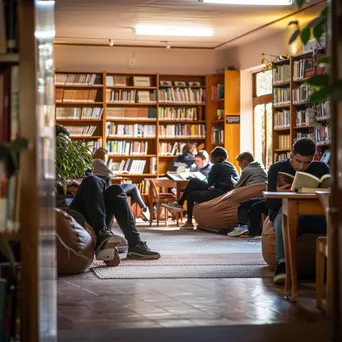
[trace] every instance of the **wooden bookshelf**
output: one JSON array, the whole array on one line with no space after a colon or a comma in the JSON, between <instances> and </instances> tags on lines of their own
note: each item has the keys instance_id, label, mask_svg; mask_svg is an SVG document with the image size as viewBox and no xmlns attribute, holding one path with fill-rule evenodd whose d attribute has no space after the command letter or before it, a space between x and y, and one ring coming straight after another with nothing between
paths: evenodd
<instances>
[{"instance_id":1,"label":"wooden bookshelf","mask_svg":"<svg viewBox=\"0 0 342 342\"><path fill-rule=\"evenodd\" d=\"M229 161L239 169L238 163L235 159L240 152L240 70L227 70L222 73L210 75L207 78L207 132L206 145L209 152L216 146L222 146L228 151L229 157ZM217 139L213 139L213 131L221 132L221 137ZM221 115L217 115L219 111ZM222 87L222 90L217 90ZM236 122L229 122L232 120Z\"/></svg>"},{"instance_id":2,"label":"wooden bookshelf","mask_svg":"<svg viewBox=\"0 0 342 342\"><path fill-rule=\"evenodd\" d=\"M172 145L178 142L185 143L190 141L195 143L201 148L205 147L206 135L206 103L198 98L206 92L206 75L167 74L147 73L123 73L88 71L56 70L56 122L65 126L70 131L70 127L77 131L80 127L95 126L91 136L77 136L71 132L71 139L83 139L94 148L102 146L108 150L110 158L115 162L119 162L123 159L147 160L142 174L122 174L123 177L129 178L138 183L145 177L152 177L163 176L170 167L172 159L177 156L162 155L161 144L163 144L163 148L168 144ZM93 108L98 107L102 109L101 118L86 117L68 118L68 114L73 107L86 108ZM134 143L148 144L146 154L120 153L113 153L119 144ZM96 97L91 97L94 102L76 101L65 102L58 92L72 96L71 101L81 96L80 89L97 90ZM154 130L154 134L139 136L134 129L135 124L139 124L143 131ZM76 84L92 74L96 74L93 85ZM130 126L133 130L133 134L126 135L118 134L121 129ZM202 126L202 134L193 135L175 134L176 131L193 132L200 131ZM62 84L67 80L71 84ZM190 87L189 82L194 82ZM188 102L184 100L194 100Z\"/></svg>"},{"instance_id":3,"label":"wooden bookshelf","mask_svg":"<svg viewBox=\"0 0 342 342\"><path fill-rule=\"evenodd\" d=\"M318 156L330 147L330 131L329 126L330 118L328 104L322 104L314 105L307 102L311 90L307 82L311 76L320 72L318 64L320 51L314 51L305 53L291 57L285 60L273 62L273 149L273 157L275 161L288 158L294 141L302 137L311 137L316 141ZM281 92L288 94L288 103L283 103L280 99Z\"/></svg>"}]
</instances>

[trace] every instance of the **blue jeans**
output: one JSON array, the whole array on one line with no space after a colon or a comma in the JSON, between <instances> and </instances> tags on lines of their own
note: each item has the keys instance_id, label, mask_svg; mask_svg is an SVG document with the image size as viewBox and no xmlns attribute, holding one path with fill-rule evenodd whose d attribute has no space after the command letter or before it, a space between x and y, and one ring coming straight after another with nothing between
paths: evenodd
<instances>
[{"instance_id":1,"label":"blue jeans","mask_svg":"<svg viewBox=\"0 0 342 342\"><path fill-rule=\"evenodd\" d=\"M325 216L298 216L298 233L313 233L322 234L322 235L326 234L326 223ZM285 255L283 238L282 227L282 211L281 208L279 212L273 221L273 226L276 233L276 261L277 263L281 262L285 262Z\"/></svg>"}]
</instances>

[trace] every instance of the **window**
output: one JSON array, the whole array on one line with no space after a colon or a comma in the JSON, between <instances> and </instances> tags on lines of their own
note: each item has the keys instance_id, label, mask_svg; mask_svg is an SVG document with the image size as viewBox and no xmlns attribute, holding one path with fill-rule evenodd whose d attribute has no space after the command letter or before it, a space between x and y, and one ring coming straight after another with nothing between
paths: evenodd
<instances>
[{"instance_id":1,"label":"window","mask_svg":"<svg viewBox=\"0 0 342 342\"><path fill-rule=\"evenodd\" d=\"M268 168L272 163L272 90L272 71L259 72L253 75L253 114L254 156L256 160L261 162Z\"/></svg>"}]
</instances>

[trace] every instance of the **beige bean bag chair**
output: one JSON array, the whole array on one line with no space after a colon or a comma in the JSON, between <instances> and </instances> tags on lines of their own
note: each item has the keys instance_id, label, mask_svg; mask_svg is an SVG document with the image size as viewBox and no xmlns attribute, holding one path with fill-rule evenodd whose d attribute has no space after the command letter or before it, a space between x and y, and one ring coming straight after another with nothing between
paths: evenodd
<instances>
[{"instance_id":1,"label":"beige bean bag chair","mask_svg":"<svg viewBox=\"0 0 342 342\"><path fill-rule=\"evenodd\" d=\"M256 184L250 185L231 190L231 191L221 196L206 202L195 204L194 209L194 217L198 225L203 228L210 229L233 229L238 223L238 208L241 202L249 199L250 198L262 197L262 192L266 190L266 183L258 183Z\"/></svg>"},{"instance_id":2,"label":"beige bean bag chair","mask_svg":"<svg viewBox=\"0 0 342 342\"><path fill-rule=\"evenodd\" d=\"M297 260L298 274L302 276L310 276L315 274L315 267L316 259L315 255L316 251L316 241L317 237L322 236L317 234L307 233L299 236L297 240ZM263 257L265 261L270 267L274 268L276 263L276 235L271 221L267 217L263 224L262 239L262 251Z\"/></svg>"}]
</instances>

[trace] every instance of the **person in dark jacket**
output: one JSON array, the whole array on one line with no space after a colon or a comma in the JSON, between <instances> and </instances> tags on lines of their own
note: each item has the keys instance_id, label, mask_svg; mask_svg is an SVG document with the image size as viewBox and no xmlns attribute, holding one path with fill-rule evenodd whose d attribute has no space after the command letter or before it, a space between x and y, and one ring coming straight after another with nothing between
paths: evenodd
<instances>
[{"instance_id":1,"label":"person in dark jacket","mask_svg":"<svg viewBox=\"0 0 342 342\"><path fill-rule=\"evenodd\" d=\"M201 172L204 176L208 177L210 170L211 172L212 165L209 160L209 154L204 150L200 150L195 156L195 166L191 167L190 170L192 172Z\"/></svg>"},{"instance_id":2,"label":"person in dark jacket","mask_svg":"<svg viewBox=\"0 0 342 342\"><path fill-rule=\"evenodd\" d=\"M189 229L195 228L192 222L193 207L195 202L200 203L205 202L220 196L228 192L234 188L234 185L232 179L236 182L239 178L238 173L234 165L228 162L228 152L222 147L216 147L211 153L210 158L213 165L208 176L207 182L201 181L198 179L191 179L188 184L180 200L176 202L165 204L162 205L170 210L177 211L183 211L184 202L187 201L188 221L180 227L182 228Z\"/></svg>"},{"instance_id":3,"label":"person in dark jacket","mask_svg":"<svg viewBox=\"0 0 342 342\"><path fill-rule=\"evenodd\" d=\"M182 154L178 156L174 159L172 161L172 166L171 171L184 171L185 169L189 169L194 166L195 159L194 155L196 154L197 150L197 148L195 144L189 143L184 146L182 150Z\"/></svg>"},{"instance_id":4,"label":"person in dark jacket","mask_svg":"<svg viewBox=\"0 0 342 342\"><path fill-rule=\"evenodd\" d=\"M268 191L273 192L290 191L291 184L287 184L283 185L279 184L277 180L279 172L284 172L294 176L297 171L305 172L320 178L324 175L330 173L329 167L323 162L313 160L316 152L316 144L311 138L303 138L296 141L293 146L293 151L290 155L290 159L278 161L269 168L268 175ZM276 268L274 278L274 284L284 284L286 276L285 256L282 229L282 199L267 199L266 202L269 209L269 217L273 224L276 234ZM324 216L300 216L298 219L298 232L312 232L322 234L326 234L326 225Z\"/></svg>"}]
</instances>

